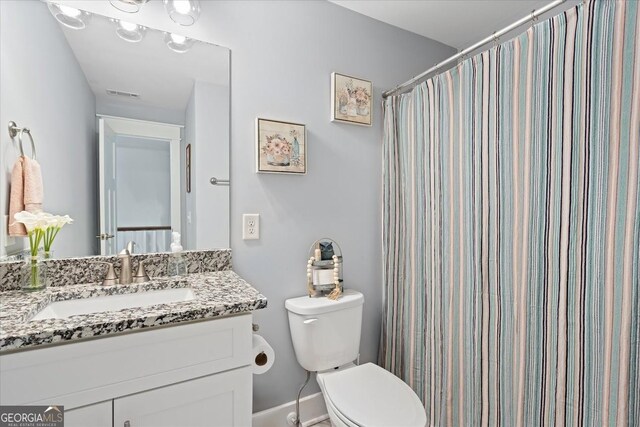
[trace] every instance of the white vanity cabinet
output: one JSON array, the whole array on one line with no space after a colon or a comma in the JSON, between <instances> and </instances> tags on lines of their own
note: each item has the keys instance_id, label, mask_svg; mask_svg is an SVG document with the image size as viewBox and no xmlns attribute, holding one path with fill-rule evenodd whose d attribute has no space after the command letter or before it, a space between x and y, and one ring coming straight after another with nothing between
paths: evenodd
<instances>
[{"instance_id":1,"label":"white vanity cabinet","mask_svg":"<svg viewBox=\"0 0 640 427\"><path fill-rule=\"evenodd\" d=\"M112 427L113 423L113 407L112 400L94 404L70 410L65 409L64 420L65 427Z\"/></svg>"},{"instance_id":2,"label":"white vanity cabinet","mask_svg":"<svg viewBox=\"0 0 640 427\"><path fill-rule=\"evenodd\" d=\"M230 371L172 385L113 400L114 427L168 427L179 426L202 427L224 427L238 425L251 426L251 404L252 394L251 385L244 381L246 375L251 375L250 366Z\"/></svg>"},{"instance_id":3,"label":"white vanity cabinet","mask_svg":"<svg viewBox=\"0 0 640 427\"><path fill-rule=\"evenodd\" d=\"M251 313L212 320L195 322L61 345L0 355L0 405L36 404L41 405L65 405L65 426L99 427L106 426L122 427L203 426L251 426L252 394L251 347L252 334Z\"/></svg>"}]
</instances>

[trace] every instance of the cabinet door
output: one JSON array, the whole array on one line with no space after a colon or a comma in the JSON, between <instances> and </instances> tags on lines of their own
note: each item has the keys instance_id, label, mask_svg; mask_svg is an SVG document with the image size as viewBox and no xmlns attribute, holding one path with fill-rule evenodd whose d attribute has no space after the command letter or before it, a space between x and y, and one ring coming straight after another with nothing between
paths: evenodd
<instances>
[{"instance_id":1,"label":"cabinet door","mask_svg":"<svg viewBox=\"0 0 640 427\"><path fill-rule=\"evenodd\" d=\"M66 409L64 415L64 423L65 427L112 427L112 400L94 404L66 411Z\"/></svg>"},{"instance_id":2,"label":"cabinet door","mask_svg":"<svg viewBox=\"0 0 640 427\"><path fill-rule=\"evenodd\" d=\"M210 427L251 426L252 394L252 375L250 366L241 368L180 383L120 398L114 400L114 427Z\"/></svg>"}]
</instances>

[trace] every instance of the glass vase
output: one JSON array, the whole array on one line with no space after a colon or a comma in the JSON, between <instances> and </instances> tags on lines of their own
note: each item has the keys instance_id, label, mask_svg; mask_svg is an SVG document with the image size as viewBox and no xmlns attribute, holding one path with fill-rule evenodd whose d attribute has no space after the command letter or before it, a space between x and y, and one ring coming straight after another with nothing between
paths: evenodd
<instances>
[{"instance_id":1,"label":"glass vase","mask_svg":"<svg viewBox=\"0 0 640 427\"><path fill-rule=\"evenodd\" d=\"M38 256L28 256L25 260L25 262L22 268L22 282L21 289L26 292L40 291L46 288L47 284L47 266L43 256L39 254Z\"/></svg>"}]
</instances>

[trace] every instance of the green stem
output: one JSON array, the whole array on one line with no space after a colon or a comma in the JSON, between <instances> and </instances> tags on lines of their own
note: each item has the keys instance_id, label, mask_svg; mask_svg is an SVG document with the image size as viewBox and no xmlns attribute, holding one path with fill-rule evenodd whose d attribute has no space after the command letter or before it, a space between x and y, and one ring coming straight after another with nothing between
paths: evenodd
<instances>
[{"instance_id":1,"label":"green stem","mask_svg":"<svg viewBox=\"0 0 640 427\"><path fill-rule=\"evenodd\" d=\"M37 259L33 259L33 257L32 256L31 263L31 287L34 288L38 288L39 286L39 279Z\"/></svg>"},{"instance_id":2,"label":"green stem","mask_svg":"<svg viewBox=\"0 0 640 427\"><path fill-rule=\"evenodd\" d=\"M57 235L61 228L62 227L57 227L53 228L48 228L44 239L44 246L45 252L50 252L51 247Z\"/></svg>"},{"instance_id":3,"label":"green stem","mask_svg":"<svg viewBox=\"0 0 640 427\"><path fill-rule=\"evenodd\" d=\"M29 232L28 235L30 243L30 247L31 255L33 256L34 241L33 240L33 232Z\"/></svg>"}]
</instances>

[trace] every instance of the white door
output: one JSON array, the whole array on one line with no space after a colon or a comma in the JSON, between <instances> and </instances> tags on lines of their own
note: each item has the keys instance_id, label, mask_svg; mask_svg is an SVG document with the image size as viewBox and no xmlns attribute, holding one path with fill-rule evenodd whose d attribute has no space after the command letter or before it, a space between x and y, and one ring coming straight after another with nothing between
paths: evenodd
<instances>
[{"instance_id":1,"label":"white door","mask_svg":"<svg viewBox=\"0 0 640 427\"><path fill-rule=\"evenodd\" d=\"M201 427L216 427L251 426L252 398L252 374L250 366L241 368L143 392L114 400L114 427L173 427L178 426Z\"/></svg>"},{"instance_id":2,"label":"white door","mask_svg":"<svg viewBox=\"0 0 640 427\"><path fill-rule=\"evenodd\" d=\"M99 223L100 255L111 255L116 254L115 240L117 219L116 216L116 148L116 134L103 117L99 119L99 217Z\"/></svg>"}]
</instances>

